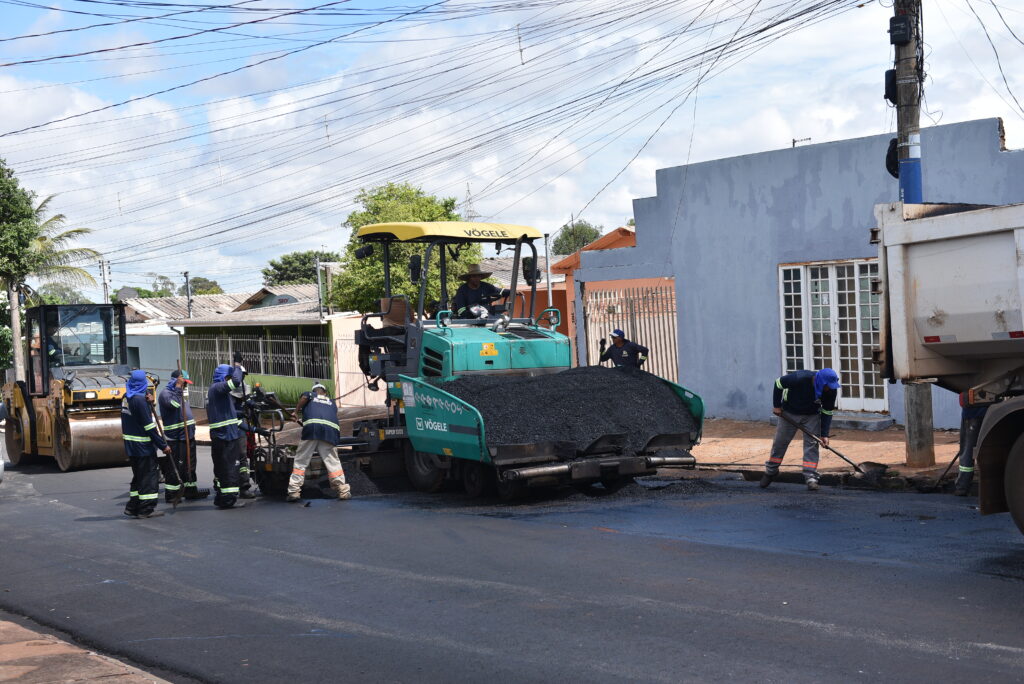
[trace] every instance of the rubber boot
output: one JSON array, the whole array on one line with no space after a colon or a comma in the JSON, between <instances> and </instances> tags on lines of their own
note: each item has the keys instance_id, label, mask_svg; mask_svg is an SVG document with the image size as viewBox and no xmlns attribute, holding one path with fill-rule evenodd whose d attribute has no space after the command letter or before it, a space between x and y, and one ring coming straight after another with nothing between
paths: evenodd
<instances>
[{"instance_id":1,"label":"rubber boot","mask_svg":"<svg viewBox=\"0 0 1024 684\"><path fill-rule=\"evenodd\" d=\"M963 497L968 496L971 490L973 481L973 473L967 472L968 473L961 472L958 477L955 484L954 493L955 496Z\"/></svg>"},{"instance_id":2,"label":"rubber boot","mask_svg":"<svg viewBox=\"0 0 1024 684\"><path fill-rule=\"evenodd\" d=\"M762 477L759 483L760 488L766 488L773 482L777 475L773 474L765 473Z\"/></svg>"}]
</instances>

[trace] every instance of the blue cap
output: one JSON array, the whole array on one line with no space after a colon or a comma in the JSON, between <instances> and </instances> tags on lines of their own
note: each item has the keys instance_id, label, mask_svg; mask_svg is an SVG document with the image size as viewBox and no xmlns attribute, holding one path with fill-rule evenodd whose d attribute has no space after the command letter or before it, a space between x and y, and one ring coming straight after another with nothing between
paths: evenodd
<instances>
[{"instance_id":1,"label":"blue cap","mask_svg":"<svg viewBox=\"0 0 1024 684\"><path fill-rule=\"evenodd\" d=\"M611 333L611 337L625 338L624 332L620 329L614 329Z\"/></svg>"}]
</instances>

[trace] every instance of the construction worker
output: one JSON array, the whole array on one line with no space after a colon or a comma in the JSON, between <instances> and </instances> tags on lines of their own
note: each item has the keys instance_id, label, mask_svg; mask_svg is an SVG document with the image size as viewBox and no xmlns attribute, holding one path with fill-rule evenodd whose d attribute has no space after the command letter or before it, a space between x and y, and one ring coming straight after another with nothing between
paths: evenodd
<instances>
[{"instance_id":1,"label":"construction worker","mask_svg":"<svg viewBox=\"0 0 1024 684\"><path fill-rule=\"evenodd\" d=\"M493 313L490 306L493 301L509 295L510 291L506 289L501 289L489 283L482 281L493 274L482 270L479 264L470 264L466 272L459 276L465 282L457 289L452 302L452 307L457 318L466 318L471 319L485 317L481 315L485 310L487 314Z\"/></svg>"},{"instance_id":2,"label":"construction worker","mask_svg":"<svg viewBox=\"0 0 1024 684\"><path fill-rule=\"evenodd\" d=\"M620 329L615 329L610 334L613 344L605 349L606 341L601 339L601 354L598 362L602 363L610 359L615 367L624 367L639 368L646 361L649 351L646 347L625 338L624 332Z\"/></svg>"},{"instance_id":3,"label":"construction worker","mask_svg":"<svg viewBox=\"0 0 1024 684\"><path fill-rule=\"evenodd\" d=\"M239 363L233 365L219 364L214 371L211 385L208 391L207 410L211 439L214 476L215 506L223 510L234 507L239 497L239 466L245 455L245 438L240 427L242 421L238 416L234 398L230 393L242 385L244 375Z\"/></svg>"},{"instance_id":4,"label":"construction worker","mask_svg":"<svg viewBox=\"0 0 1024 684\"><path fill-rule=\"evenodd\" d=\"M187 385L193 384L186 371L176 370L171 373L170 380L161 392L158 399L159 411L164 424L164 435L172 453L170 458L160 459L160 464L164 479L165 500L169 502L176 498L179 493L186 499L191 500L207 498L210 493L208 489L198 489L196 466L195 422L190 405L187 400Z\"/></svg>"},{"instance_id":5,"label":"construction worker","mask_svg":"<svg viewBox=\"0 0 1024 684\"><path fill-rule=\"evenodd\" d=\"M295 455L293 469L289 482L286 501L297 502L301 499L300 492L305 479L305 472L314 454L319 455L325 466L330 484L337 494L338 498L343 500L351 498L351 487L346 483L344 471L335 452L335 447L340 441L337 406L324 385L316 382L310 391L302 394L293 414L293 419L302 426L301 441Z\"/></svg>"},{"instance_id":6,"label":"construction worker","mask_svg":"<svg viewBox=\"0 0 1024 684\"><path fill-rule=\"evenodd\" d=\"M123 513L132 518L149 518L163 516L162 512L155 510L159 494L159 479L157 457L154 446L168 456L171 451L157 429L156 421L147 398L148 380L144 370L133 370L130 376L122 403L121 416L123 440L133 475L130 486L129 498Z\"/></svg>"},{"instance_id":7,"label":"construction worker","mask_svg":"<svg viewBox=\"0 0 1024 684\"><path fill-rule=\"evenodd\" d=\"M838 373L830 368L824 368L818 371L800 370L784 375L776 380L773 392L773 412L779 419L769 459L765 465L765 472L760 481L760 488L767 488L777 476L786 451L799 426L805 427L804 440L803 473L808 490L816 492L819 488L817 467L819 459L819 442L812 435L817 434L822 445L828 446L830 426L836 406L840 384Z\"/></svg>"},{"instance_id":8,"label":"construction worker","mask_svg":"<svg viewBox=\"0 0 1024 684\"><path fill-rule=\"evenodd\" d=\"M974 454L978 435L989 405L970 405L967 392L960 394L960 401L962 408L959 446L959 473L955 485L954 492L955 496L967 496L971 490L975 471Z\"/></svg>"},{"instance_id":9,"label":"construction worker","mask_svg":"<svg viewBox=\"0 0 1024 684\"><path fill-rule=\"evenodd\" d=\"M239 498L246 499L252 499L256 498L253 488L252 474L249 466L251 457L255 448L254 434L256 430L243 421L239 424L241 428L246 433L242 456L239 461L238 475L239 493ZM230 392L235 402L236 414L240 417L244 415L244 405L248 393L248 389L244 381L247 371L243 364L243 359L240 351L234 351L233 356L233 365L242 371L242 381Z\"/></svg>"}]
</instances>

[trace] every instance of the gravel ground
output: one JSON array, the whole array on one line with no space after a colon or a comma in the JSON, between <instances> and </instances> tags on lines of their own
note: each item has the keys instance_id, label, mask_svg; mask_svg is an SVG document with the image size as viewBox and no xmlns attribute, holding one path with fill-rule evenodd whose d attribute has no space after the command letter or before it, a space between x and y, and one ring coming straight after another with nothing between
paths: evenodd
<instances>
[{"instance_id":1,"label":"gravel ground","mask_svg":"<svg viewBox=\"0 0 1024 684\"><path fill-rule=\"evenodd\" d=\"M441 385L442 389L472 404L483 416L488 445L533 443L557 440L571 441L583 448L602 435L626 433L628 451L638 451L652 437L659 434L688 433L696 428L693 418L672 390L660 378L641 370L590 366L576 368L550 375L522 378L510 378L506 376L466 376Z\"/></svg>"}]
</instances>

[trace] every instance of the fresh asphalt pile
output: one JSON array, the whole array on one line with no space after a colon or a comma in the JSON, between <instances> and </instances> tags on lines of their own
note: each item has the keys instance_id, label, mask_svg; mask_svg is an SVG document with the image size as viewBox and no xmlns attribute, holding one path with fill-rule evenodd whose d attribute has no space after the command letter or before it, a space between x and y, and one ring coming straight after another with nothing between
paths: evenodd
<instances>
[{"instance_id":1,"label":"fresh asphalt pile","mask_svg":"<svg viewBox=\"0 0 1024 684\"><path fill-rule=\"evenodd\" d=\"M467 402L479 411L483 419L488 446L570 440L582 450L599 437L610 434L626 434L627 449L631 452L639 450L655 435L688 433L696 429L696 422L685 405L669 386L652 374L636 369L590 366L571 369L560 373L530 377L514 377L495 375L464 376L440 385L441 389Z\"/></svg>"}]
</instances>

